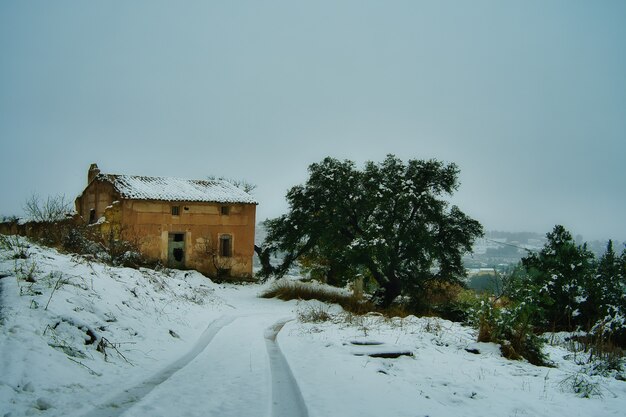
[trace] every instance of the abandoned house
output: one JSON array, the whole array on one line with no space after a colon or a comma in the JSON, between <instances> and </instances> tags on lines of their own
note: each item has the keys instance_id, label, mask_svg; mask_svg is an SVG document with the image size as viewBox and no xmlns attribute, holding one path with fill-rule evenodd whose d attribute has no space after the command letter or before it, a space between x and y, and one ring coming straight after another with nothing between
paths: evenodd
<instances>
[{"instance_id":1,"label":"abandoned house","mask_svg":"<svg viewBox=\"0 0 626 417\"><path fill-rule=\"evenodd\" d=\"M257 203L252 196L229 182L222 180L191 180L174 178L105 174L100 172L97 164L92 164L88 170L87 186L75 202L77 212L83 220L107 233L116 230L124 239L136 243L142 254L149 259L158 260L172 268L195 269L209 276L224 276L247 278L252 276L252 261L254 250L255 218Z\"/></svg>"}]
</instances>

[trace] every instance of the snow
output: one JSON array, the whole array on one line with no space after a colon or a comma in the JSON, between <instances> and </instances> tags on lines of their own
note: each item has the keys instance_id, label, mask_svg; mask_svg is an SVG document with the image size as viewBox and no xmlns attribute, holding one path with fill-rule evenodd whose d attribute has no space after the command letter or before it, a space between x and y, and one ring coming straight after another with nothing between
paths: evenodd
<instances>
[{"instance_id":1,"label":"snow","mask_svg":"<svg viewBox=\"0 0 626 417\"><path fill-rule=\"evenodd\" d=\"M224 180L196 180L167 177L132 176L131 175L99 174L98 179L110 182L122 197L129 199L175 201L198 202L237 203L258 204L252 196L229 182Z\"/></svg>"},{"instance_id":2,"label":"snow","mask_svg":"<svg viewBox=\"0 0 626 417\"><path fill-rule=\"evenodd\" d=\"M585 376L575 354L566 349L566 335L558 334L546 350L556 367L542 367L502 358L497 344L477 343L475 330L443 319L410 317L389 319L376 315L356 316L343 312L340 307L312 301L288 302L258 298L262 285L219 285L192 271L115 268L31 244L28 259L12 259L7 251L0 252L0 416L209 416L346 416L621 416L626 406L626 383L609 376ZM597 395L581 399L570 385L576 376L595 386ZM302 322L303 312L321 307L331 315L331 320L318 323ZM36 283L16 279L16 275L34 266ZM382 353L405 353L393 360L374 356ZM102 343L107 356L96 349Z\"/></svg>"}]
</instances>

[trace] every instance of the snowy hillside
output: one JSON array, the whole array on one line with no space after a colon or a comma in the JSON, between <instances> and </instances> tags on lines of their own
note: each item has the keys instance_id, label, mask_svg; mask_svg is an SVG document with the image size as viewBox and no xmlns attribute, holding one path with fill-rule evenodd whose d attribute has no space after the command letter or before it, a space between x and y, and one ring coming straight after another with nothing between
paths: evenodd
<instances>
[{"instance_id":1,"label":"snowy hillside","mask_svg":"<svg viewBox=\"0 0 626 417\"><path fill-rule=\"evenodd\" d=\"M348 416L621 416L626 408L626 383L611 376L587 376L575 359L582 359L559 345L547 347L555 367L547 368L501 358L497 345L475 343L475 330L438 318L387 319L373 315L360 317L344 313L339 307L313 302L286 302L258 298L262 285L218 285L192 271L155 271L108 267L31 244L25 257L14 259L12 251L0 251L0 416L259 416ZM320 312L329 314L328 321L314 322ZM587 388L591 398L580 398L580 387Z\"/></svg>"}]
</instances>

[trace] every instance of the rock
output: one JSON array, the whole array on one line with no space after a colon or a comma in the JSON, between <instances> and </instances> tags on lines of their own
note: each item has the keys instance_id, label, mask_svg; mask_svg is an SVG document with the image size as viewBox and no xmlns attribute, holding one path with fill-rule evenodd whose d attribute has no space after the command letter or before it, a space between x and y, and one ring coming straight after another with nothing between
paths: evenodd
<instances>
[{"instance_id":1,"label":"rock","mask_svg":"<svg viewBox=\"0 0 626 417\"><path fill-rule=\"evenodd\" d=\"M43 411L43 410L47 410L51 408L52 408L52 404L47 400L41 397L36 400L35 407L36 408Z\"/></svg>"}]
</instances>

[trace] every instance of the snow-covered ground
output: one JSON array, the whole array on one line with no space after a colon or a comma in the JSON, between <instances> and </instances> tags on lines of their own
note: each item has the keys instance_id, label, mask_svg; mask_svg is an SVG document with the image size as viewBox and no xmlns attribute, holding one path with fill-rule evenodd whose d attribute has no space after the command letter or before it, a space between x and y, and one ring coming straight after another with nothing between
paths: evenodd
<instances>
[{"instance_id":1,"label":"snow-covered ground","mask_svg":"<svg viewBox=\"0 0 626 417\"><path fill-rule=\"evenodd\" d=\"M546 368L501 358L497 345L475 343L475 330L437 318L386 319L378 316L357 317L318 302L286 302L258 298L262 285L218 285L193 271L161 271L115 268L31 245L27 259L11 259L11 252L0 252L0 416L275 416L431 416L622 416L626 407L626 383L611 377L585 377L571 352L560 346L548 346L548 352L557 367ZM580 398L572 388L574 381L592 388L592 398ZM310 322L321 311L329 313L330 321ZM18 277L34 277L34 284ZM396 358L379 357L394 354L404 354Z\"/></svg>"}]
</instances>

